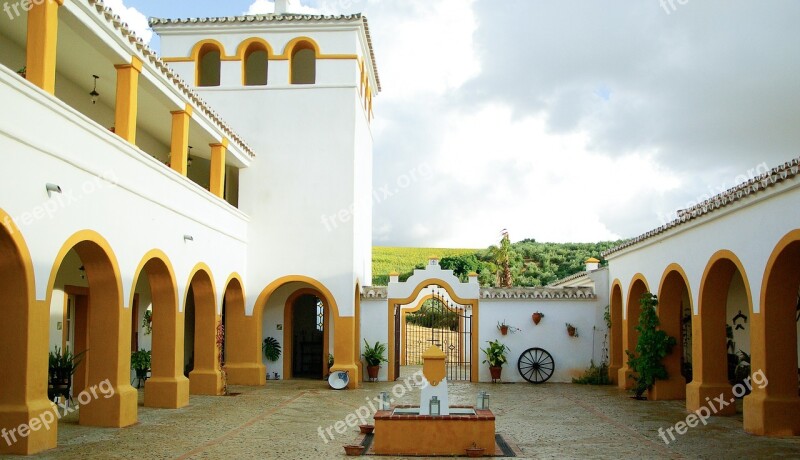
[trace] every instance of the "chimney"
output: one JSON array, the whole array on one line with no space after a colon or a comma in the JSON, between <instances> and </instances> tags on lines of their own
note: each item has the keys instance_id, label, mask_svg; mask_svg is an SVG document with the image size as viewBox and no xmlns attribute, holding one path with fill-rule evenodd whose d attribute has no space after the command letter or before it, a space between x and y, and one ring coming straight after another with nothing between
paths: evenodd
<instances>
[{"instance_id":1,"label":"chimney","mask_svg":"<svg viewBox=\"0 0 800 460\"><path fill-rule=\"evenodd\" d=\"M275 14L280 14L278 15L286 14L288 9L289 0L275 0Z\"/></svg>"},{"instance_id":2,"label":"chimney","mask_svg":"<svg viewBox=\"0 0 800 460\"><path fill-rule=\"evenodd\" d=\"M585 261L586 267L586 271L589 272L599 269L600 260L599 260L595 258L590 258Z\"/></svg>"}]
</instances>

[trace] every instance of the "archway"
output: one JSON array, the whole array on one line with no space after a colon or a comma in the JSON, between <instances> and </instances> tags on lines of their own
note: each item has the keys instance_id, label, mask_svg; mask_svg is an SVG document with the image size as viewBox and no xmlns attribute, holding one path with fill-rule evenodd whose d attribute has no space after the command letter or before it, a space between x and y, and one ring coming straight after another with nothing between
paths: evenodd
<instances>
[{"instance_id":1,"label":"archway","mask_svg":"<svg viewBox=\"0 0 800 460\"><path fill-rule=\"evenodd\" d=\"M144 405L150 407L175 409L189 405L189 380L183 375L184 353L183 345L184 327L184 315L178 311L177 285L174 272L167 256L163 252L155 250L145 255L135 273L132 298L138 297L139 313L132 320L140 324L144 318L144 312L150 307L152 323L149 339L149 348L151 352L151 376L145 383ZM147 349L147 338L141 333L140 348Z\"/></svg>"},{"instance_id":2,"label":"archway","mask_svg":"<svg viewBox=\"0 0 800 460\"><path fill-rule=\"evenodd\" d=\"M421 293L426 289L430 289L432 285L442 290L441 294L465 310L469 310L470 324L465 326L465 341L463 349L464 360L458 364L467 363L465 380L479 382L479 354L478 334L471 331L479 331L478 314L479 304L478 299L465 299L455 294L453 287L446 281L436 278L414 280L415 287L407 298L393 298L388 300L388 316L389 320L388 331L388 381L394 381L400 377L400 365L402 361L401 352L403 348L402 338L403 330L402 326L403 306L423 304L421 300L426 296ZM438 271L438 262L435 266Z\"/></svg>"},{"instance_id":3,"label":"archway","mask_svg":"<svg viewBox=\"0 0 800 460\"><path fill-rule=\"evenodd\" d=\"M445 353L447 377L448 381L471 381L471 355L469 347L472 331L472 317L465 307L453 303L439 286L429 286L431 293L425 294L408 308L401 307L400 313L401 331L400 345L401 349L400 358L400 366L421 366L423 362L423 355L431 345L436 345Z\"/></svg>"},{"instance_id":4,"label":"archway","mask_svg":"<svg viewBox=\"0 0 800 460\"><path fill-rule=\"evenodd\" d=\"M216 341L217 327L220 321L216 308L214 284L208 267L200 265L192 272L186 297L186 321L190 323L189 315L193 312L193 346L192 369L189 373L190 387L190 394L213 395L220 395L223 391L223 385L219 362L219 352Z\"/></svg>"},{"instance_id":5,"label":"archway","mask_svg":"<svg viewBox=\"0 0 800 460\"><path fill-rule=\"evenodd\" d=\"M327 301L321 293L313 289L305 288L294 291L287 299L284 308L284 344L283 373L286 379L302 378L320 379L327 374L327 365L329 349L329 336L330 322Z\"/></svg>"},{"instance_id":6,"label":"archway","mask_svg":"<svg viewBox=\"0 0 800 460\"><path fill-rule=\"evenodd\" d=\"M76 323L85 322L85 353L82 364L85 368L85 381L80 385L77 378L73 383L73 394L79 394L78 401L81 405L79 420L82 425L109 427L129 426L137 422L137 392L130 385L130 371L131 315L123 308L120 272L111 246L99 235L90 231L82 231L73 236L64 244L55 261L48 285L48 297L46 303L57 316L63 314L68 285L85 283L88 294L87 309L83 318L76 317ZM86 397L81 389L102 388L105 394L98 397ZM50 338L60 343L61 338Z\"/></svg>"},{"instance_id":7,"label":"archway","mask_svg":"<svg viewBox=\"0 0 800 460\"><path fill-rule=\"evenodd\" d=\"M0 428L10 431L52 410L47 397L47 363L48 309L43 303L34 301L34 276L31 258L24 240L10 217L0 209L0 296L3 300L1 305L3 321L0 321L0 349L13 352L4 353L3 364L0 368ZM50 426L30 431L27 437L17 437L17 442L10 444L0 441L0 453L27 455L57 447L57 421L53 420Z\"/></svg>"},{"instance_id":8,"label":"archway","mask_svg":"<svg viewBox=\"0 0 800 460\"><path fill-rule=\"evenodd\" d=\"M759 314L754 314L751 329L752 338L751 373L752 393L744 399L744 430L752 434L783 436L800 435L800 418L796 417L800 409L800 399L798 395L798 370L800 366L798 359L798 337L800 306L799 290L800 286L800 230L795 230L784 237L775 248L768 262L763 280L761 298L761 310Z\"/></svg>"},{"instance_id":9,"label":"archway","mask_svg":"<svg viewBox=\"0 0 800 460\"><path fill-rule=\"evenodd\" d=\"M626 389L632 388L634 382L631 378L632 372L628 366L627 361L627 354L625 351L635 352L636 347L639 335L636 326L638 326L641 309L640 300L644 294L650 291L643 275L636 275L633 279L629 291L626 303L626 317L623 323L622 331L623 343L623 364L618 374L618 387Z\"/></svg>"},{"instance_id":10,"label":"archway","mask_svg":"<svg viewBox=\"0 0 800 460\"><path fill-rule=\"evenodd\" d=\"M609 371L609 376L613 384L618 383L619 371L623 366L624 360L622 331L623 329L622 306L623 301L622 296L622 291L620 282L617 279L613 284L610 301L609 310L611 326L609 333L610 338L609 343L610 354Z\"/></svg>"},{"instance_id":11,"label":"archway","mask_svg":"<svg viewBox=\"0 0 800 460\"><path fill-rule=\"evenodd\" d=\"M315 44L309 39L301 39L292 44L290 55L290 81L292 85L305 84L316 84L316 70L317 48Z\"/></svg>"},{"instance_id":12,"label":"archway","mask_svg":"<svg viewBox=\"0 0 800 460\"><path fill-rule=\"evenodd\" d=\"M726 332L726 317L732 290L732 284L736 276L742 276L744 291L737 295L745 296L742 300L747 311L753 311L748 281L742 265L736 256L731 251L721 251L713 255L705 270L700 285L698 313L693 319L692 330L692 346L693 380L686 387L686 405L688 410L693 411L708 405L710 401L721 396L727 402L733 401L732 387L728 377L728 348L729 344ZM715 415L729 415L737 413L735 404L730 403L716 408Z\"/></svg>"},{"instance_id":13,"label":"archway","mask_svg":"<svg viewBox=\"0 0 800 460\"><path fill-rule=\"evenodd\" d=\"M265 378L265 370L261 362L262 349L260 341L256 340L256 328L254 315L247 316L245 309L245 294L241 278L238 274L234 274L229 277L224 297L225 307L225 366L228 383L234 385L263 385Z\"/></svg>"},{"instance_id":14,"label":"archway","mask_svg":"<svg viewBox=\"0 0 800 460\"><path fill-rule=\"evenodd\" d=\"M692 312L691 297L685 272L680 266L673 264L666 269L660 284L658 298L658 315L661 329L676 340L676 345L663 361L669 377L665 380L657 380L649 397L655 400L680 400L685 398L687 378L684 373L691 370L691 360L687 363L685 359L685 350L691 343L691 324Z\"/></svg>"},{"instance_id":15,"label":"archway","mask_svg":"<svg viewBox=\"0 0 800 460\"><path fill-rule=\"evenodd\" d=\"M201 44L197 53L196 68L196 85L199 87L209 87L220 86L221 82L221 62L223 55L223 49L219 44L210 42Z\"/></svg>"},{"instance_id":16,"label":"archway","mask_svg":"<svg viewBox=\"0 0 800 460\"><path fill-rule=\"evenodd\" d=\"M285 331L281 330L285 327L285 300L294 292L301 289L312 289L321 294L326 307L330 308L329 319L330 317L329 339L333 346L334 364L330 371L347 371L350 375L348 388L352 389L359 388L361 376L360 368L355 362L359 360L358 349L354 347L356 340L355 333L357 329L354 316L345 317L340 315L336 300L330 290L320 282L312 278L300 275L290 275L274 281L267 286L261 293L255 303L253 317L255 324L254 336L250 338L250 343L257 344L259 353L255 355L256 363L248 364L258 366L264 374L266 370L260 350L260 345L266 336L274 336L285 349ZM280 362L275 364L284 370L282 362L286 354L284 349Z\"/></svg>"}]
</instances>

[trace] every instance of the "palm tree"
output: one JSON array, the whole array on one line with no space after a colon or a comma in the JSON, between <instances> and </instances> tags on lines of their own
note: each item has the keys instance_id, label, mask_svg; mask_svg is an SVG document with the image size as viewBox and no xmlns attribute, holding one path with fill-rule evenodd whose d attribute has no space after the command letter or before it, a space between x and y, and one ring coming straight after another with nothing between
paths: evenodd
<instances>
[{"instance_id":1,"label":"palm tree","mask_svg":"<svg viewBox=\"0 0 800 460\"><path fill-rule=\"evenodd\" d=\"M497 272L497 279L496 283L498 287L512 287L513 281L510 267L511 255L513 251L510 241L509 233L505 228L501 232L502 238L498 246L493 245L489 249L489 253L492 260L499 268Z\"/></svg>"}]
</instances>

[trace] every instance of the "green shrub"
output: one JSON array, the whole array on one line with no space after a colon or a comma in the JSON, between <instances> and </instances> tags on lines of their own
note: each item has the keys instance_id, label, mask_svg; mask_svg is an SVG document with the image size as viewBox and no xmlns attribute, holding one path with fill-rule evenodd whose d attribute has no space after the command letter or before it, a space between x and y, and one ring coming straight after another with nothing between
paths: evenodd
<instances>
[{"instance_id":1,"label":"green shrub","mask_svg":"<svg viewBox=\"0 0 800 460\"><path fill-rule=\"evenodd\" d=\"M572 383L578 384L595 385L608 385L612 383L609 377L609 369L607 363L602 363L597 367L592 359L589 367L581 377L575 378L572 379Z\"/></svg>"},{"instance_id":2,"label":"green shrub","mask_svg":"<svg viewBox=\"0 0 800 460\"><path fill-rule=\"evenodd\" d=\"M660 323L656 310L658 303L657 297L650 293L645 293L640 300L641 311L638 324L635 329L639 332L639 337L634 354L627 350L628 359L628 365L635 374L631 376L635 383L633 390L637 398L641 398L645 391L651 388L655 381L667 379L668 375L662 360L670 353L672 348L676 343L676 339L667 335L664 331L658 329Z\"/></svg>"}]
</instances>

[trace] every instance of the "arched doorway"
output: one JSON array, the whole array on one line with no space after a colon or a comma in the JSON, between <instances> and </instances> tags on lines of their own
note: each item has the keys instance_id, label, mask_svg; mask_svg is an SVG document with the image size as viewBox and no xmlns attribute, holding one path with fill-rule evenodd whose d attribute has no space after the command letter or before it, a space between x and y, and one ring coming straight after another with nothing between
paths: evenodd
<instances>
[{"instance_id":1,"label":"arched doorway","mask_svg":"<svg viewBox=\"0 0 800 460\"><path fill-rule=\"evenodd\" d=\"M143 326L146 311L151 311L151 331L148 335L145 331L139 332L138 348L151 350L151 376L145 383L144 405L148 407L167 408L180 408L189 404L189 382L183 373L184 358L183 339L184 329L183 314L178 311L177 287L173 269L166 255L160 251L150 251L142 260L134 278L133 298L138 300L138 309L132 308L134 325Z\"/></svg>"},{"instance_id":2,"label":"arched doorway","mask_svg":"<svg viewBox=\"0 0 800 460\"><path fill-rule=\"evenodd\" d=\"M636 326L638 326L641 309L640 300L645 293L650 292L643 275L636 275L633 280L629 289L628 297L626 303L626 317L623 323L623 329L622 333L623 341L623 365L618 374L618 387L626 389L630 389L633 385L633 381L630 377L632 373L627 364L627 355L624 351L634 352L637 344L639 335Z\"/></svg>"},{"instance_id":3,"label":"arched doorway","mask_svg":"<svg viewBox=\"0 0 800 460\"><path fill-rule=\"evenodd\" d=\"M260 342L255 340L256 334L255 315L247 316L245 309L245 295L242 280L238 274L234 274L229 277L224 297L225 352L224 360L228 383L234 385L264 385L265 373L261 360L262 350Z\"/></svg>"},{"instance_id":4,"label":"arched doorway","mask_svg":"<svg viewBox=\"0 0 800 460\"><path fill-rule=\"evenodd\" d=\"M663 361L669 377L665 380L657 380L650 395L653 400L680 400L685 398L687 378L690 382L692 377L686 377L691 371L691 360L684 359L691 354L686 352L687 348L691 351L691 325L692 311L691 298L685 273L681 267L673 264L667 268L660 284L658 299L658 315L661 329L671 337L675 338L677 343Z\"/></svg>"},{"instance_id":5,"label":"arched doorway","mask_svg":"<svg viewBox=\"0 0 800 460\"><path fill-rule=\"evenodd\" d=\"M0 321L0 349L13 352L4 353L3 364L0 368L0 428L10 431L52 410L47 397L47 349L48 313L46 306L34 301L34 277L30 254L22 237L10 217L0 209L0 296L3 321ZM57 447L57 420L50 425L29 433L25 438L19 437L17 442L10 445L0 441L0 453L27 455Z\"/></svg>"},{"instance_id":6,"label":"arched doorway","mask_svg":"<svg viewBox=\"0 0 800 460\"><path fill-rule=\"evenodd\" d=\"M287 379L298 378L320 379L327 375L327 367L329 348L329 329L330 323L326 301L321 293L313 289L304 288L296 291L287 298L284 311L284 359L283 364L284 374Z\"/></svg>"},{"instance_id":7,"label":"arched doorway","mask_svg":"<svg viewBox=\"0 0 800 460\"><path fill-rule=\"evenodd\" d=\"M800 229L785 236L775 248L768 262L763 279L760 314L753 314L751 375L752 393L744 399L744 427L746 432L762 435L789 436L800 435L800 419L797 415L800 410L800 399L798 395L798 373L800 368L798 335L800 330Z\"/></svg>"},{"instance_id":8,"label":"arched doorway","mask_svg":"<svg viewBox=\"0 0 800 460\"><path fill-rule=\"evenodd\" d=\"M722 400L730 403L715 406L714 415L730 415L736 413L736 405L729 402L735 400L732 393L732 386L729 380L729 343L726 325L726 317L731 301L744 306L745 311L752 311L749 284L741 263L735 255L729 251L720 251L713 256L708 263L701 281L699 296L699 314L693 318L692 348L693 380L686 387L686 405L688 410L693 411L708 405L710 400L722 396ZM737 288L736 279L741 279L741 289Z\"/></svg>"},{"instance_id":9,"label":"arched doorway","mask_svg":"<svg viewBox=\"0 0 800 460\"><path fill-rule=\"evenodd\" d=\"M191 364L189 375L191 394L214 395L219 395L223 393L223 385L219 362L219 352L216 341L217 335L217 328L220 322L220 317L217 313L216 306L214 285L209 269L202 265L194 269L187 291L185 310L186 314L187 334L186 343L191 342L192 357L185 360L187 365Z\"/></svg>"},{"instance_id":10,"label":"arched doorway","mask_svg":"<svg viewBox=\"0 0 800 460\"><path fill-rule=\"evenodd\" d=\"M405 308L401 306L400 312L401 316L400 361L401 366L420 366L424 363L422 356L431 345L438 346L446 355L447 381L470 381L472 356L470 352L472 329L472 314L466 308L451 301L445 290L437 285L425 287L422 298Z\"/></svg>"},{"instance_id":11,"label":"arched doorway","mask_svg":"<svg viewBox=\"0 0 800 460\"><path fill-rule=\"evenodd\" d=\"M68 339L68 333L75 352L86 351L73 381L73 395L79 395L78 401L81 405L79 420L82 425L109 427L129 426L137 422L137 392L130 386L130 345L131 315L123 308L120 272L110 245L99 235L90 231L82 231L72 237L64 244L55 261L48 286L48 303L52 315L63 316L62 327L62 337L51 337L51 343L59 344ZM112 397L79 397L83 390L97 387L108 390ZM85 306L72 312L68 309L70 296L85 296ZM76 301L76 306L83 301Z\"/></svg>"},{"instance_id":12,"label":"arched doorway","mask_svg":"<svg viewBox=\"0 0 800 460\"><path fill-rule=\"evenodd\" d=\"M618 383L619 371L623 366L624 361L622 329L623 331L622 305L623 301L622 296L622 291L620 283L617 279L613 284L610 301L609 310L611 326L610 329L610 341L609 345L610 351L609 376L613 383Z\"/></svg>"}]
</instances>

